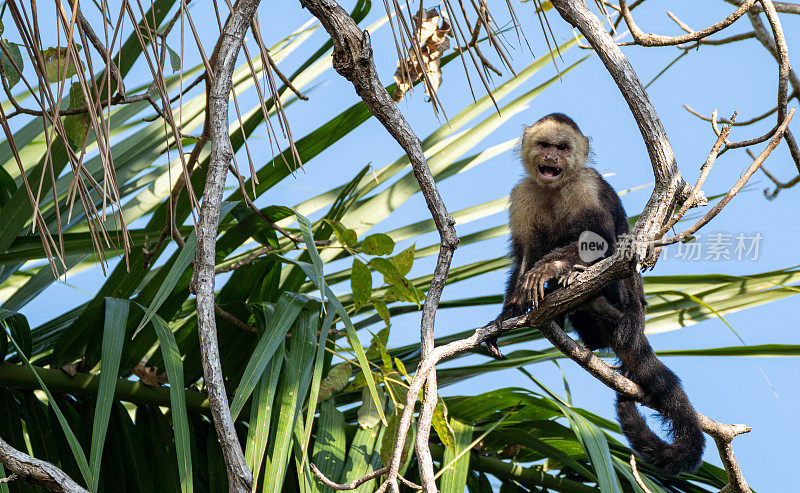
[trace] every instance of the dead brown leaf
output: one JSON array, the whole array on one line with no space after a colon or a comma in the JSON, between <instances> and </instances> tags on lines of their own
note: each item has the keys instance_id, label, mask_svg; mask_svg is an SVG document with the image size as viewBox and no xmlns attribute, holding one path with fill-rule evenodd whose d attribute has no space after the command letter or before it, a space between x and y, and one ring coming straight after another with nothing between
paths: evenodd
<instances>
[{"instance_id":1,"label":"dead brown leaf","mask_svg":"<svg viewBox=\"0 0 800 493\"><path fill-rule=\"evenodd\" d=\"M148 367L143 363L141 362L133 368L132 373L138 377L143 384L153 387L159 387L168 383L166 372L163 371L159 373L157 372L157 368L153 367Z\"/></svg>"},{"instance_id":2,"label":"dead brown leaf","mask_svg":"<svg viewBox=\"0 0 800 493\"><path fill-rule=\"evenodd\" d=\"M399 60L394 76L397 86L393 95L395 102L401 101L406 93L411 89L413 83L426 76L425 94L431 97L438 89L442 81L442 75L440 67L441 55L451 46L447 36L451 35L452 27L448 19L435 9L422 10L414 16L415 28L413 41L417 48L409 51L409 56L403 60ZM422 64L418 59L417 50L419 51Z\"/></svg>"}]
</instances>

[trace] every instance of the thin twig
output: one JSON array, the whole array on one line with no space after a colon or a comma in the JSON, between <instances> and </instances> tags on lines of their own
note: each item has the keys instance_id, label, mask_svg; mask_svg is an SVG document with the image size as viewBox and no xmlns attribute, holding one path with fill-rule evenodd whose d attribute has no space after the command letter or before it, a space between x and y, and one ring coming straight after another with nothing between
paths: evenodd
<instances>
[{"instance_id":1,"label":"thin twig","mask_svg":"<svg viewBox=\"0 0 800 493\"><path fill-rule=\"evenodd\" d=\"M257 250L251 254L246 257L235 262L227 266L221 267L215 269L215 274L219 274L229 272L251 263L257 259L266 255L273 252L275 250L270 246L266 246Z\"/></svg>"},{"instance_id":2,"label":"thin twig","mask_svg":"<svg viewBox=\"0 0 800 493\"><path fill-rule=\"evenodd\" d=\"M800 5L792 3L780 2L772 2L777 12L783 13L794 14L800 14ZM724 0L728 3L737 6L744 4L744 0ZM759 13L763 12L763 8L759 5L755 5L753 8L753 12Z\"/></svg>"},{"instance_id":3,"label":"thin twig","mask_svg":"<svg viewBox=\"0 0 800 493\"><path fill-rule=\"evenodd\" d=\"M234 315L228 312L223 309L216 303L214 305L215 313L229 321L233 324L240 328L247 330L253 333L257 333L257 329L254 327L244 322Z\"/></svg>"},{"instance_id":4,"label":"thin twig","mask_svg":"<svg viewBox=\"0 0 800 493\"><path fill-rule=\"evenodd\" d=\"M642 31L635 22L628 6L626 0L620 0L619 4L622 16L626 23L636 44L647 47L676 45L699 40L709 36L726 28L746 13L758 0L747 0L734 12L724 19L700 31L693 31L684 35L672 37L653 34L647 34Z\"/></svg>"},{"instance_id":5,"label":"thin twig","mask_svg":"<svg viewBox=\"0 0 800 493\"><path fill-rule=\"evenodd\" d=\"M660 238L680 220L690 208L707 204L707 199L701 189L718 155L720 149L730 132L731 128L735 121L737 114L735 111L730 120L730 123L724 127L713 146L705 163L702 165L700 174L690 196L682 205L678 212L676 212L655 236L656 239Z\"/></svg>"},{"instance_id":6,"label":"thin twig","mask_svg":"<svg viewBox=\"0 0 800 493\"><path fill-rule=\"evenodd\" d=\"M386 466L363 476L347 484L342 484L336 483L328 478L319 470L315 464L310 463L310 465L312 472L317 479L325 485L336 491L345 491L354 489L370 480L386 474L389 470L389 466ZM398 475L398 479L403 483L413 489L422 489L422 487Z\"/></svg>"},{"instance_id":7,"label":"thin twig","mask_svg":"<svg viewBox=\"0 0 800 493\"><path fill-rule=\"evenodd\" d=\"M94 32L90 24L83 15L79 6L77 9L77 15L80 25L86 36L105 62L110 73L117 84L116 92L121 96L125 97L125 88L122 76L119 69L106 49L105 45L100 40Z\"/></svg>"},{"instance_id":8,"label":"thin twig","mask_svg":"<svg viewBox=\"0 0 800 493\"><path fill-rule=\"evenodd\" d=\"M783 122L777 130L771 141L740 178L727 194L718 202L704 216L688 229L679 234L666 239L653 242L657 246L663 246L681 241L692 235L703 226L710 222L744 186L752 175L761 165L775 147L779 144L796 109L792 108L787 115Z\"/></svg>"}]
</instances>

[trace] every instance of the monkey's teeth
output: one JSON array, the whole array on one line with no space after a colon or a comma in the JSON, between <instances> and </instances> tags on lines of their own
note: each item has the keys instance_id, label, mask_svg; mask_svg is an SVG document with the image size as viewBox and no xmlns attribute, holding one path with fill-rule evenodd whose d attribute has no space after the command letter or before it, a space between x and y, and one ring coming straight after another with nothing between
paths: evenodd
<instances>
[{"instance_id":1,"label":"monkey's teeth","mask_svg":"<svg viewBox=\"0 0 800 493\"><path fill-rule=\"evenodd\" d=\"M563 169L555 167L547 166L539 166L539 173L547 177L553 178L561 174L562 170Z\"/></svg>"}]
</instances>

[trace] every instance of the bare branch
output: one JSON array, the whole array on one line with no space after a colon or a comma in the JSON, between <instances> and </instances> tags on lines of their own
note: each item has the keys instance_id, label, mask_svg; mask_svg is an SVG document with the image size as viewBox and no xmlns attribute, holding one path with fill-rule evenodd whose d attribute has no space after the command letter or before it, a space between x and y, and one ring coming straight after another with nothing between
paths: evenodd
<instances>
[{"instance_id":1,"label":"bare branch","mask_svg":"<svg viewBox=\"0 0 800 493\"><path fill-rule=\"evenodd\" d=\"M759 41L772 55L779 64L778 107L778 122L782 121L786 114L788 97L787 81L791 83L794 93L800 92L800 80L795 72L791 68L788 56L788 51L781 26L774 5L768 0L762 0L764 11L772 29L773 37L770 37L760 19L756 13L747 13ZM800 173L800 149L791 131L787 130L785 139L796 167Z\"/></svg>"},{"instance_id":2,"label":"bare branch","mask_svg":"<svg viewBox=\"0 0 800 493\"><path fill-rule=\"evenodd\" d=\"M557 324L552 323L539 328L548 340L563 353L572 359L606 385L621 394L641 402L647 397L643 389L617 372L590 351L567 336ZM731 442L735 436L751 431L750 427L742 424L730 425L715 421L697 412L697 414L702 430L713 437L718 446L719 451L728 476L729 484L736 493L749 493L750 490L742 474L732 450Z\"/></svg>"},{"instance_id":3,"label":"bare branch","mask_svg":"<svg viewBox=\"0 0 800 493\"><path fill-rule=\"evenodd\" d=\"M215 318L214 273L218 227L223 189L227 170L233 155L228 129L228 103L232 83L231 79L238 53L241 48L245 34L252 22L259 0L237 0L233 7L220 36L211 59L211 69L207 78L207 115L206 122L210 125L204 131L210 135L211 151L207 179L197 226L197 241L194 274L192 285L196 294L198 331L200 342L204 379L208 389L208 396L218 440L221 446L226 466L229 487L229 491L245 493L252 489L253 477L245 462L244 456L231 416L221 368Z\"/></svg>"},{"instance_id":4,"label":"bare branch","mask_svg":"<svg viewBox=\"0 0 800 493\"><path fill-rule=\"evenodd\" d=\"M237 269L243 266L251 263L257 259L274 251L271 246L267 246L259 249L254 252L246 257L239 260L227 266L221 267L215 269L215 274L219 274L229 272Z\"/></svg>"},{"instance_id":5,"label":"bare branch","mask_svg":"<svg viewBox=\"0 0 800 493\"><path fill-rule=\"evenodd\" d=\"M53 464L30 456L16 449L0 438L0 462L9 470L29 484L43 486L54 492L77 493L88 493L88 491L76 483L66 474Z\"/></svg>"},{"instance_id":6,"label":"bare branch","mask_svg":"<svg viewBox=\"0 0 800 493\"><path fill-rule=\"evenodd\" d=\"M244 322L234 315L226 311L217 304L214 304L215 313L230 322L234 325L240 328L247 330L252 333L257 333L257 329L254 327Z\"/></svg>"},{"instance_id":7,"label":"bare branch","mask_svg":"<svg viewBox=\"0 0 800 493\"><path fill-rule=\"evenodd\" d=\"M800 5L791 3L781 2L772 2L777 12L781 13L796 14L800 14ZM733 5L740 6L744 3L744 0L724 0L728 3ZM760 13L763 12L763 8L759 5L755 5L752 10L756 13Z\"/></svg>"},{"instance_id":8,"label":"bare branch","mask_svg":"<svg viewBox=\"0 0 800 493\"><path fill-rule=\"evenodd\" d=\"M663 240L655 242L655 245L661 246L671 244L685 239L694 233L713 219L744 186L752 175L761 165L771 152L779 143L784 134L789 123L794 115L795 109L792 108L776 132L769 144L755 160L726 195L707 213L691 227L679 234Z\"/></svg>"},{"instance_id":9,"label":"bare branch","mask_svg":"<svg viewBox=\"0 0 800 493\"><path fill-rule=\"evenodd\" d=\"M667 46L681 44L699 40L711 35L729 26L747 12L758 0L747 0L734 12L724 19L700 31L693 31L684 35L672 37L653 34L647 34L642 31L635 22L628 6L626 0L620 0L619 3L622 15L635 42L640 45L649 47L658 46ZM685 30L689 27L679 23Z\"/></svg>"},{"instance_id":10,"label":"bare branch","mask_svg":"<svg viewBox=\"0 0 800 493\"><path fill-rule=\"evenodd\" d=\"M356 489L359 486L370 480L386 474L389 470L388 465L382 468L367 474L351 482L352 483L342 484L336 483L328 478L317 468L315 464L311 463L310 466L313 473L316 478L325 485L336 491L344 491ZM398 475L398 479L403 483L413 489L422 489L422 487Z\"/></svg>"},{"instance_id":11,"label":"bare branch","mask_svg":"<svg viewBox=\"0 0 800 493\"><path fill-rule=\"evenodd\" d=\"M681 208L662 228L656 235L655 238L660 238L681 219L690 208L700 205L707 205L707 199L701 189L719 153L720 148L730 132L731 128L735 121L737 113L735 111L729 123L723 130L718 137L706 161L701 168L701 172L689 198L683 204Z\"/></svg>"},{"instance_id":12,"label":"bare branch","mask_svg":"<svg viewBox=\"0 0 800 493\"><path fill-rule=\"evenodd\" d=\"M361 31L350 16L333 0L301 0L302 4L317 17L334 42L333 66L337 72L353 83L357 93L365 102L368 108L400 145L409 157L414 173L440 235L441 246L433 276L423 309L421 324L421 351L424 362L434 349L434 323L435 315L447 277L453 253L459 241L453 226L454 222L447 212L425 158L420 141L383 86L376 72L368 33ZM390 486L396 492L403 446L410 421L400 424L387 481L382 487ZM435 491L432 460L428 445L417 440L417 454L423 481L423 491ZM424 409L430 407L429 403L436 400L436 389L435 376L431 374L427 381ZM426 437L430 430L432 413L421 413L417 434Z\"/></svg>"}]
</instances>

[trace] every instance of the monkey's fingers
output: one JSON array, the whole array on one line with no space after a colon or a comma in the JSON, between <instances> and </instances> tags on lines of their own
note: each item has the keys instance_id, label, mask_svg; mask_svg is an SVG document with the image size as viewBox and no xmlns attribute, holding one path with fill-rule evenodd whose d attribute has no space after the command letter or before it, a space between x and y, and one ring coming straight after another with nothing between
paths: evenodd
<instances>
[{"instance_id":1,"label":"monkey's fingers","mask_svg":"<svg viewBox=\"0 0 800 493\"><path fill-rule=\"evenodd\" d=\"M562 275L559 279L559 284L564 287L566 287L573 283L577 277L581 273L573 271L574 272L569 272Z\"/></svg>"},{"instance_id":2,"label":"monkey's fingers","mask_svg":"<svg viewBox=\"0 0 800 493\"><path fill-rule=\"evenodd\" d=\"M546 277L540 274L537 277L535 284L535 298L536 300L535 305L538 307L539 302L544 298L545 293L545 289Z\"/></svg>"},{"instance_id":3,"label":"monkey's fingers","mask_svg":"<svg viewBox=\"0 0 800 493\"><path fill-rule=\"evenodd\" d=\"M533 302L534 307L536 303L535 298L532 294L535 284L535 272L531 271L525 277L520 291L520 295L522 296L525 303Z\"/></svg>"}]
</instances>

